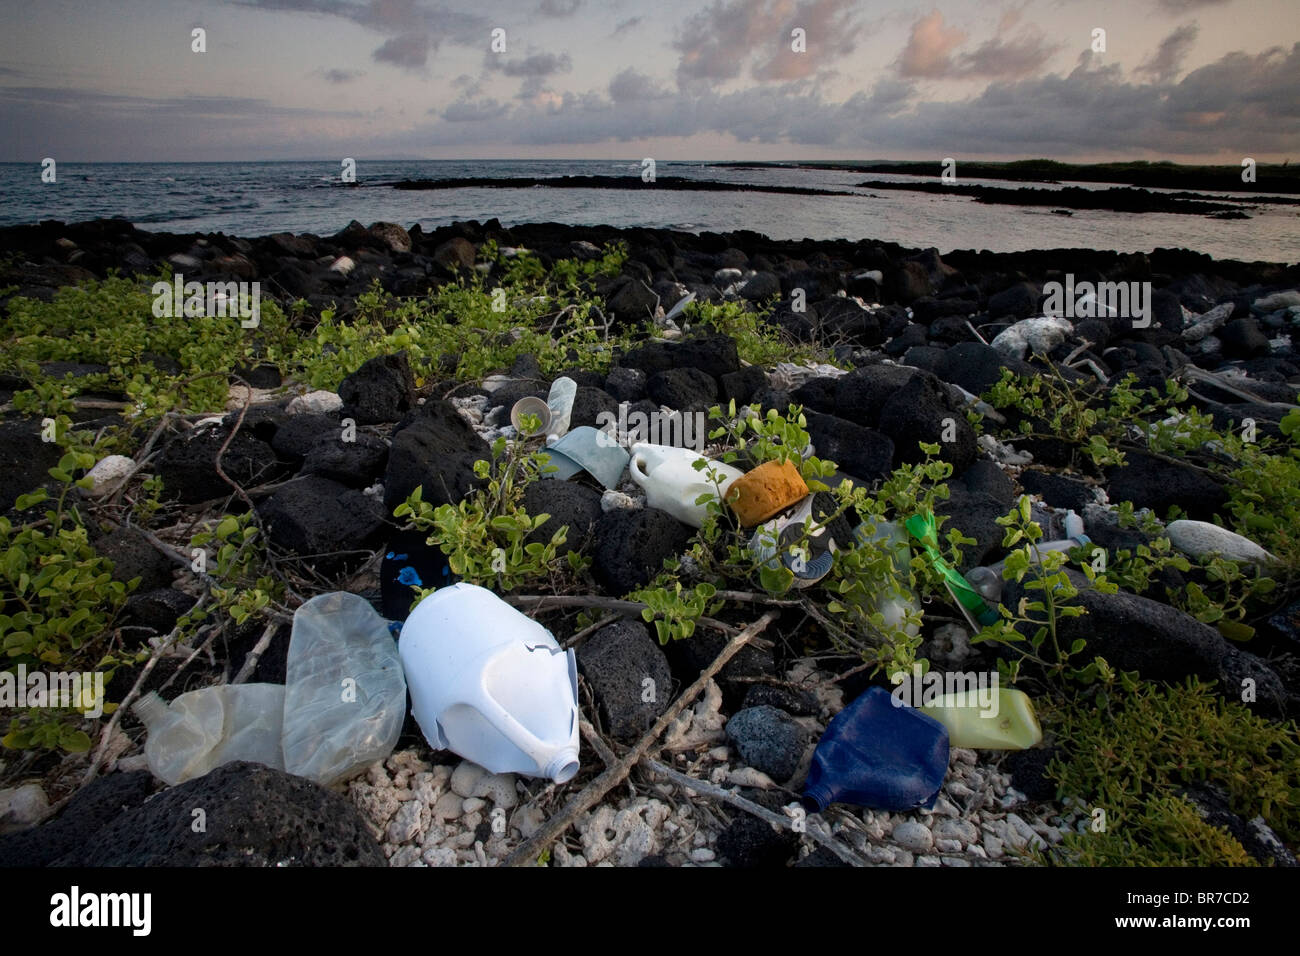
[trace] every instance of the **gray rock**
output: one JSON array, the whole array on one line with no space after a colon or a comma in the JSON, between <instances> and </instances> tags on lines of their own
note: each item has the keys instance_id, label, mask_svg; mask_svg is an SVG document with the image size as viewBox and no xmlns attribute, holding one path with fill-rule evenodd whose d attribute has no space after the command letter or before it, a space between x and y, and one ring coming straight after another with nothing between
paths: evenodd
<instances>
[{"instance_id":1,"label":"gray rock","mask_svg":"<svg viewBox=\"0 0 1300 956\"><path fill-rule=\"evenodd\" d=\"M923 824L916 821L906 820L898 823L894 826L891 837L893 841L911 852L919 854L927 853L933 846L933 836L930 830Z\"/></svg>"},{"instance_id":2,"label":"gray rock","mask_svg":"<svg viewBox=\"0 0 1300 956\"><path fill-rule=\"evenodd\" d=\"M775 274L765 271L759 271L749 278L738 291L740 296L751 301L761 301L779 295L781 291L780 283Z\"/></svg>"},{"instance_id":3,"label":"gray rock","mask_svg":"<svg viewBox=\"0 0 1300 956\"><path fill-rule=\"evenodd\" d=\"M0 423L0 510L8 510L19 496L29 493L51 481L47 469L56 466L63 452L57 443L42 441L40 418L28 420L11 420Z\"/></svg>"},{"instance_id":4,"label":"gray rock","mask_svg":"<svg viewBox=\"0 0 1300 956\"><path fill-rule=\"evenodd\" d=\"M778 782L785 782L794 775L809 739L807 730L786 713L768 704L742 710L731 717L726 726L726 734L746 764L767 774Z\"/></svg>"},{"instance_id":5,"label":"gray rock","mask_svg":"<svg viewBox=\"0 0 1300 956\"><path fill-rule=\"evenodd\" d=\"M605 391L613 397L617 402L635 402L646 397L646 390L647 374L640 369L619 366L611 369L606 379Z\"/></svg>"},{"instance_id":6,"label":"gray rock","mask_svg":"<svg viewBox=\"0 0 1300 956\"><path fill-rule=\"evenodd\" d=\"M712 376L696 368L675 368L656 373L648 378L647 389L652 400L663 406L682 411L706 410L715 403L717 396L717 386Z\"/></svg>"},{"instance_id":7,"label":"gray rock","mask_svg":"<svg viewBox=\"0 0 1300 956\"><path fill-rule=\"evenodd\" d=\"M645 283L638 279L630 279L621 286L608 301L609 310L622 322L638 322L653 317L659 304L659 297Z\"/></svg>"},{"instance_id":8,"label":"gray rock","mask_svg":"<svg viewBox=\"0 0 1300 956\"><path fill-rule=\"evenodd\" d=\"M561 527L567 527L565 543L558 548L558 553L562 555L581 550L591 536L593 529L601 514L601 494L593 488L577 482L542 479L531 483L525 488L522 503L529 515L549 514L550 518L530 534L528 540L547 543Z\"/></svg>"}]
</instances>

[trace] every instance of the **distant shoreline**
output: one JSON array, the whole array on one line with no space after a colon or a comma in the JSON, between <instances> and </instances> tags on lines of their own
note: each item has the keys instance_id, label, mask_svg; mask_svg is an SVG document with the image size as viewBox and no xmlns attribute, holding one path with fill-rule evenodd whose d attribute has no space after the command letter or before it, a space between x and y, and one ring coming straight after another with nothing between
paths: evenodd
<instances>
[{"instance_id":1,"label":"distant shoreline","mask_svg":"<svg viewBox=\"0 0 1300 956\"><path fill-rule=\"evenodd\" d=\"M762 192L795 195L853 196L861 195L845 191L792 186L732 183L667 176L645 183L639 175L619 176L582 175L554 177L464 177L434 180L405 180L395 183L379 184L402 190L430 190L464 188L583 188L633 190L637 189L722 192Z\"/></svg>"},{"instance_id":2,"label":"distant shoreline","mask_svg":"<svg viewBox=\"0 0 1300 956\"><path fill-rule=\"evenodd\" d=\"M1003 162L967 161L958 159L955 166L958 179L992 179L1045 184L1068 182L1108 183L1160 189L1194 189L1218 191L1300 194L1300 165L1257 164L1255 183L1242 182L1242 166L1184 165L1168 162L1135 162L1074 164L1042 159ZM815 169L873 174L909 175L937 179L942 171L941 162L927 161L846 163L840 162L715 162L708 165L720 168L747 169L780 168Z\"/></svg>"}]
</instances>

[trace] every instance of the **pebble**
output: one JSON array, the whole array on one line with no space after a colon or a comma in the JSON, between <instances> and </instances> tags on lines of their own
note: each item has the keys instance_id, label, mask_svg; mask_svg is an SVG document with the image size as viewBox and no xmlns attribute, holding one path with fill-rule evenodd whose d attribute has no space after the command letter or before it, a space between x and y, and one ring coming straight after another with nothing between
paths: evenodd
<instances>
[{"instance_id":1,"label":"pebble","mask_svg":"<svg viewBox=\"0 0 1300 956\"><path fill-rule=\"evenodd\" d=\"M940 867L942 863L939 857L929 855L917 856L915 862L915 867Z\"/></svg>"},{"instance_id":2,"label":"pebble","mask_svg":"<svg viewBox=\"0 0 1300 956\"><path fill-rule=\"evenodd\" d=\"M964 844L975 843L979 838L979 830L974 824L962 819L949 818L938 821L933 828L933 834L936 839L954 840Z\"/></svg>"},{"instance_id":3,"label":"pebble","mask_svg":"<svg viewBox=\"0 0 1300 956\"><path fill-rule=\"evenodd\" d=\"M987 833L983 835L982 847L989 859L1000 859L1004 854L1004 841L991 833Z\"/></svg>"},{"instance_id":4,"label":"pebble","mask_svg":"<svg viewBox=\"0 0 1300 956\"><path fill-rule=\"evenodd\" d=\"M715 855L714 851L705 847L694 849L690 854L690 858L693 862L700 863L704 863L711 862L715 859Z\"/></svg>"},{"instance_id":5,"label":"pebble","mask_svg":"<svg viewBox=\"0 0 1300 956\"><path fill-rule=\"evenodd\" d=\"M85 492L94 497L102 497L114 491L131 472L135 465L134 459L121 455L109 455L97 462L86 475L92 483L92 487Z\"/></svg>"},{"instance_id":6,"label":"pebble","mask_svg":"<svg viewBox=\"0 0 1300 956\"><path fill-rule=\"evenodd\" d=\"M450 781L451 791L463 798L469 798L475 795L474 790L479 780L488 773L485 769L465 759L460 763L453 772Z\"/></svg>"},{"instance_id":7,"label":"pebble","mask_svg":"<svg viewBox=\"0 0 1300 956\"><path fill-rule=\"evenodd\" d=\"M956 854L961 853L963 847L961 841L952 839L936 839L934 843L935 847L939 852L947 854Z\"/></svg>"},{"instance_id":8,"label":"pebble","mask_svg":"<svg viewBox=\"0 0 1300 956\"><path fill-rule=\"evenodd\" d=\"M477 812L486 805L486 801L478 797L468 797L463 802L461 808L463 814L469 814Z\"/></svg>"},{"instance_id":9,"label":"pebble","mask_svg":"<svg viewBox=\"0 0 1300 956\"><path fill-rule=\"evenodd\" d=\"M434 806L432 812L435 820L453 819L462 815L463 799L453 792L448 792L439 797Z\"/></svg>"},{"instance_id":10,"label":"pebble","mask_svg":"<svg viewBox=\"0 0 1300 956\"><path fill-rule=\"evenodd\" d=\"M342 399L334 392L322 390L316 390L294 398L287 405L286 412L290 415L309 413L327 414L339 410L343 407Z\"/></svg>"},{"instance_id":11,"label":"pebble","mask_svg":"<svg viewBox=\"0 0 1300 956\"><path fill-rule=\"evenodd\" d=\"M920 823L913 821L905 821L896 825L891 833L893 841L908 850L919 853L929 850L933 845L933 837L930 830Z\"/></svg>"},{"instance_id":12,"label":"pebble","mask_svg":"<svg viewBox=\"0 0 1300 956\"><path fill-rule=\"evenodd\" d=\"M40 785L33 783L29 783L18 787L0 790L0 832L26 828L38 823L44 816L49 806L47 797Z\"/></svg>"}]
</instances>

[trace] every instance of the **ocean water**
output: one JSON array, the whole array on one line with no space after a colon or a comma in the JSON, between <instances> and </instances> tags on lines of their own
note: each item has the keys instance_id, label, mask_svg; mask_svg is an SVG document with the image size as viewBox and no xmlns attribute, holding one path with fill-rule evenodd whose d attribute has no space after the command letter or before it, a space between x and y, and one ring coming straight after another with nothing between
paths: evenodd
<instances>
[{"instance_id":1,"label":"ocean water","mask_svg":"<svg viewBox=\"0 0 1300 956\"><path fill-rule=\"evenodd\" d=\"M1219 258L1293 263L1300 259L1300 206L1262 206L1249 210L1249 220L1219 220L1198 216L1077 210L1070 218L1042 208L980 204L967 197L863 189L853 185L866 179L906 181L908 177L817 169L775 168L742 169L687 162L658 161L656 175L846 190L855 195L828 197L749 193L523 188L470 188L430 191L398 191L389 184L405 179L429 178L592 175L640 177L640 159L621 161L357 161L357 188L341 184L338 161L229 163L59 163L56 183L42 183L39 164L0 163L0 225L121 216L150 231L214 232L253 237L282 231L333 234L355 219L367 224L381 220L432 229L458 220L499 218L505 225L544 221L594 225L665 227L694 232L750 229L777 239L873 239L924 248L1008 251L1049 248L1110 249L1127 252L1178 246ZM1013 189L1015 183L982 181ZM1069 184L1104 189L1099 184Z\"/></svg>"}]
</instances>

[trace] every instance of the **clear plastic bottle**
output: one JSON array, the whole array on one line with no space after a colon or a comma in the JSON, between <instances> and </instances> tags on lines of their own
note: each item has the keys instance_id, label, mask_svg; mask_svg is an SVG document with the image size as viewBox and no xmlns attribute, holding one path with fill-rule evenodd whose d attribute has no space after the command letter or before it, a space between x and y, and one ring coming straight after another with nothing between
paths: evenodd
<instances>
[{"instance_id":1,"label":"clear plastic bottle","mask_svg":"<svg viewBox=\"0 0 1300 956\"><path fill-rule=\"evenodd\" d=\"M182 694L169 705L155 691L145 695L132 707L132 711L145 724L148 734L145 751L150 769L160 779L172 786L203 775L223 764L240 760L260 763L278 770L284 770L281 742L284 707L284 686L272 684L216 685Z\"/></svg>"},{"instance_id":2,"label":"clear plastic bottle","mask_svg":"<svg viewBox=\"0 0 1300 956\"><path fill-rule=\"evenodd\" d=\"M397 743L406 712L406 684L396 644L385 621L363 597L345 592L330 592L311 599L295 611L286 668L286 686L284 698L283 757L286 771L327 785L346 778L378 760L386 759Z\"/></svg>"}]
</instances>

